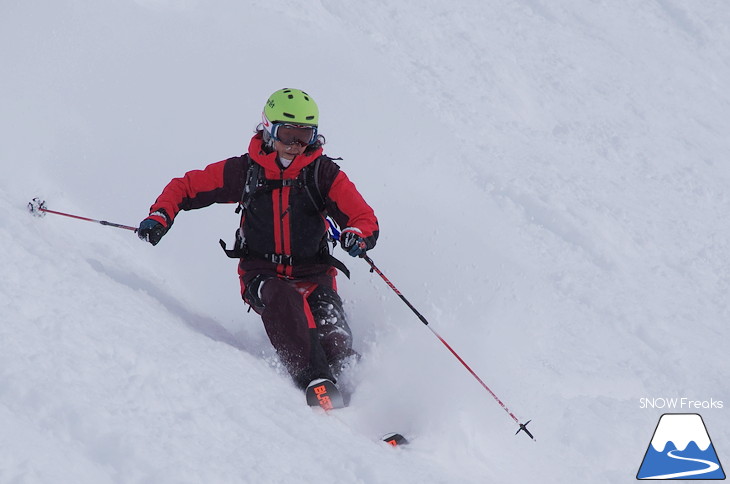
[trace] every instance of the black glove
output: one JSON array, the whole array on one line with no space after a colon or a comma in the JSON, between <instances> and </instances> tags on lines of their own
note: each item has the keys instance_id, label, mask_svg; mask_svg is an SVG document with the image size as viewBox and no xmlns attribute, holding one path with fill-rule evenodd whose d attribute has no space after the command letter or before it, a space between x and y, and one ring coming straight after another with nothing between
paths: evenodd
<instances>
[{"instance_id":1,"label":"black glove","mask_svg":"<svg viewBox=\"0 0 730 484\"><path fill-rule=\"evenodd\" d=\"M162 210L155 212L141 222L137 232L138 237L142 240L147 241L154 246L158 244L161 239L170 228L169 217Z\"/></svg>"},{"instance_id":2,"label":"black glove","mask_svg":"<svg viewBox=\"0 0 730 484\"><path fill-rule=\"evenodd\" d=\"M246 284L243 296L245 301L256 311L259 312L263 310L265 306L261 298L261 289L264 283L273 277L272 275L258 274L247 284Z\"/></svg>"},{"instance_id":3,"label":"black glove","mask_svg":"<svg viewBox=\"0 0 730 484\"><path fill-rule=\"evenodd\" d=\"M348 227L343 230L340 235L340 240L342 248L352 257L363 257L366 251L373 247L367 241L364 237L363 238L359 229L352 227Z\"/></svg>"}]
</instances>

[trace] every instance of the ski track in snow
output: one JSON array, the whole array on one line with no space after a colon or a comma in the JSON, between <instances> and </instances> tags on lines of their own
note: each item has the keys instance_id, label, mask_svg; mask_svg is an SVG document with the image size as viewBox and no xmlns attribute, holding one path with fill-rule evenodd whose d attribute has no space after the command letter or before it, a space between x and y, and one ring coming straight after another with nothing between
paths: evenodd
<instances>
[{"instance_id":1,"label":"ski track in snow","mask_svg":"<svg viewBox=\"0 0 730 484\"><path fill-rule=\"evenodd\" d=\"M562 4L538 1L390 2L284 1L273 4L155 0L25 2L9 0L0 7L1 76L0 227L0 483L389 482L613 483L631 481L660 410L639 410L640 397L727 398L730 267L730 164L730 61L730 11L724 1ZM347 260L353 279L339 282L362 361L343 381L355 389L350 406L330 420L312 412L279 368L257 316L244 312L234 262L222 256L217 239L230 240L238 221L231 205L181 214L157 248L122 231L51 215L35 220L24 208L33 196L46 198L49 208L130 225L137 223L170 178L245 151L267 95L285 86L307 89L319 103L327 148L377 211L382 231L372 259L522 422L529 420L538 443L518 435L511 419L361 260ZM718 450L730 448L730 429L718 410L703 411ZM376 439L389 431L403 432L412 444L394 450Z\"/></svg>"},{"instance_id":2,"label":"ski track in snow","mask_svg":"<svg viewBox=\"0 0 730 484\"><path fill-rule=\"evenodd\" d=\"M675 459L695 462L706 465L708 467L701 469L676 473L660 475L650 477L642 478L644 480L649 480L653 479L657 480L670 479L675 479L685 477L696 476L712 472L720 468L720 466L713 462L701 459L683 457L672 454L678 450L674 450L667 453L668 456Z\"/></svg>"}]
</instances>

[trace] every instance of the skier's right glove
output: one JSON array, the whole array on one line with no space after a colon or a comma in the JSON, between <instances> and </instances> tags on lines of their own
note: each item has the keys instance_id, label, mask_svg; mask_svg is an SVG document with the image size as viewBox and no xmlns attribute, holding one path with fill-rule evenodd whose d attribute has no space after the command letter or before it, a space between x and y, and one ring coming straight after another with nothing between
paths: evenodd
<instances>
[{"instance_id":1,"label":"skier's right glove","mask_svg":"<svg viewBox=\"0 0 730 484\"><path fill-rule=\"evenodd\" d=\"M142 221L137 231L138 237L142 240L147 241L154 246L158 244L161 239L169 229L170 224L168 215L162 210L150 214L150 216Z\"/></svg>"}]
</instances>

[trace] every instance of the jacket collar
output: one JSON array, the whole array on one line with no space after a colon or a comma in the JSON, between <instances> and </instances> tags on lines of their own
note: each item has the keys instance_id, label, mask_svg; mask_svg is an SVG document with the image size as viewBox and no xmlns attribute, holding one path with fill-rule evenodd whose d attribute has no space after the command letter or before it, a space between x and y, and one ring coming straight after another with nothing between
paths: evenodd
<instances>
[{"instance_id":1,"label":"jacket collar","mask_svg":"<svg viewBox=\"0 0 730 484\"><path fill-rule=\"evenodd\" d=\"M267 173L268 178L279 178L281 175L281 167L277 162L277 152L267 153L264 149L262 133L257 133L250 141L248 153L251 159L263 167ZM303 154L295 157L289 168L284 169L283 178L295 178L304 167L313 162L321 155L323 151L321 147L309 154Z\"/></svg>"}]
</instances>

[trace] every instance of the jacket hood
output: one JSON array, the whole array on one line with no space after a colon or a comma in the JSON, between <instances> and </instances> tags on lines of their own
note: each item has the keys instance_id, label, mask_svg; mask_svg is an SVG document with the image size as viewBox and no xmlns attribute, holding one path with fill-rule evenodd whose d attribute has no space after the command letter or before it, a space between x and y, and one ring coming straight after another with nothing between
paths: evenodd
<instances>
[{"instance_id":1,"label":"jacket hood","mask_svg":"<svg viewBox=\"0 0 730 484\"><path fill-rule=\"evenodd\" d=\"M283 179L295 178L304 167L313 162L324 152L321 147L308 154L304 154L296 156L290 166L285 169L282 177L281 167L277 162L277 152L267 153L264 149L263 137L261 133L257 133L250 141L248 153L252 160L262 166L265 170L267 178L274 179L285 178Z\"/></svg>"}]
</instances>

